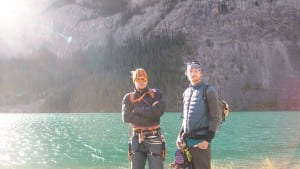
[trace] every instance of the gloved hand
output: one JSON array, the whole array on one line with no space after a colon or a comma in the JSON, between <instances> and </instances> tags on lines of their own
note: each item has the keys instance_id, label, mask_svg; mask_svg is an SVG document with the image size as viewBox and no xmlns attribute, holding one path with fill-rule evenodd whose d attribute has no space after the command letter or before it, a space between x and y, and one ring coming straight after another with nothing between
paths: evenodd
<instances>
[{"instance_id":1,"label":"gloved hand","mask_svg":"<svg viewBox=\"0 0 300 169\"><path fill-rule=\"evenodd\" d=\"M160 102L157 101L153 102L152 107L152 111L155 112L159 111L160 107L159 108L159 103Z\"/></svg>"}]
</instances>

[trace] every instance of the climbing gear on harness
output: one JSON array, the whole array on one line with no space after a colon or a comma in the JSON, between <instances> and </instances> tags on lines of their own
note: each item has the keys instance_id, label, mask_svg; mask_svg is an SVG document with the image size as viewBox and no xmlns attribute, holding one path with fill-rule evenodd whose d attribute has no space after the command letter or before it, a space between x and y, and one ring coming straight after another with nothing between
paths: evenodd
<instances>
[{"instance_id":1,"label":"climbing gear on harness","mask_svg":"<svg viewBox=\"0 0 300 169\"><path fill-rule=\"evenodd\" d=\"M183 132L182 139L183 151L188 163L191 163L192 159L192 156L189 150L186 139L187 135L184 133Z\"/></svg>"},{"instance_id":2,"label":"climbing gear on harness","mask_svg":"<svg viewBox=\"0 0 300 169\"><path fill-rule=\"evenodd\" d=\"M191 153L186 145L183 149L184 154L187 159L187 160L190 164L192 160L192 156Z\"/></svg>"},{"instance_id":3,"label":"climbing gear on harness","mask_svg":"<svg viewBox=\"0 0 300 169\"><path fill-rule=\"evenodd\" d=\"M162 145L162 152L161 156L164 162L166 156L166 152L165 139L163 135L161 133Z\"/></svg>"},{"instance_id":4,"label":"climbing gear on harness","mask_svg":"<svg viewBox=\"0 0 300 169\"><path fill-rule=\"evenodd\" d=\"M128 159L131 160L133 153L131 151L131 144L132 143L128 142Z\"/></svg>"},{"instance_id":5,"label":"climbing gear on harness","mask_svg":"<svg viewBox=\"0 0 300 169\"><path fill-rule=\"evenodd\" d=\"M190 164L187 159L185 155L184 154L183 150L177 149L176 149L175 153L175 157L174 161L170 164L170 168L173 169L171 168L182 169L186 169L190 168Z\"/></svg>"},{"instance_id":6,"label":"climbing gear on harness","mask_svg":"<svg viewBox=\"0 0 300 169\"><path fill-rule=\"evenodd\" d=\"M130 125L128 125L128 156L129 162L132 158L132 156L133 154L131 150L131 134L132 126Z\"/></svg>"},{"instance_id":7,"label":"climbing gear on harness","mask_svg":"<svg viewBox=\"0 0 300 169\"><path fill-rule=\"evenodd\" d=\"M154 125L156 126L133 126L133 133L134 135L138 135L139 137L139 143L140 143L144 141L146 137L151 136L157 136L161 135L160 130L160 126L158 125Z\"/></svg>"},{"instance_id":8,"label":"climbing gear on harness","mask_svg":"<svg viewBox=\"0 0 300 169\"><path fill-rule=\"evenodd\" d=\"M185 166L187 166L191 165L192 159L192 155L187 145L186 139L187 135L185 133L181 133L180 135L182 147L182 152L184 156L185 164Z\"/></svg>"},{"instance_id":9,"label":"climbing gear on harness","mask_svg":"<svg viewBox=\"0 0 300 169\"><path fill-rule=\"evenodd\" d=\"M150 154L148 155L156 156L158 155L162 157L163 160L165 160L166 155L166 151L165 138L161 132L160 127L160 125L157 125L153 126L133 126L133 135L136 136L137 134L138 138L138 143L140 144L146 141L145 140L145 139L153 137L159 137L161 138L162 150L161 154L157 154L152 152L147 152ZM128 157L131 158L132 154L131 148L131 144L129 142L129 148Z\"/></svg>"}]
</instances>

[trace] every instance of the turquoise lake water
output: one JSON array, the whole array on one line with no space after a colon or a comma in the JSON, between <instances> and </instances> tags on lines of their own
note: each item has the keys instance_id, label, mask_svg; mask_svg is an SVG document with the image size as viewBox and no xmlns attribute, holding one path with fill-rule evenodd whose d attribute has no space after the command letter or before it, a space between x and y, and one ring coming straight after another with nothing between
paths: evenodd
<instances>
[{"instance_id":1,"label":"turquoise lake water","mask_svg":"<svg viewBox=\"0 0 300 169\"><path fill-rule=\"evenodd\" d=\"M0 114L0 168L3 169L68 169L123 169L128 168L127 149L128 126L122 122L120 113L62 113L60 114ZM232 112L229 117L215 137L212 144L212 162L217 165L231 164L237 168L257 168L253 166L259 166L266 157L277 163L284 163L287 168L292 168L296 164L300 164L300 112ZM179 113L165 113L161 121L162 130L167 142L167 158L165 164L166 165L172 161L175 148L175 141L182 120Z\"/></svg>"}]
</instances>

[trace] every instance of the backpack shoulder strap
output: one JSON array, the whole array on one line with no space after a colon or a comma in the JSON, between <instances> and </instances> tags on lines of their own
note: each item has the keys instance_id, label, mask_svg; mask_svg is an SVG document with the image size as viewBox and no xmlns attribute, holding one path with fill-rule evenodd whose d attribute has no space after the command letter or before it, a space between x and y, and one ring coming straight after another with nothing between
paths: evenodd
<instances>
[{"instance_id":1,"label":"backpack shoulder strap","mask_svg":"<svg viewBox=\"0 0 300 169\"><path fill-rule=\"evenodd\" d=\"M132 104L136 103L137 102L141 102L139 101L143 100L144 96L145 97L148 93L150 97L154 99L155 97L155 92L158 90L154 89L149 89L148 92L144 93L143 95L136 99L134 99L134 94L136 93L133 92L129 93L129 99Z\"/></svg>"},{"instance_id":2,"label":"backpack shoulder strap","mask_svg":"<svg viewBox=\"0 0 300 169\"><path fill-rule=\"evenodd\" d=\"M207 94L207 88L211 85L205 84L204 83L205 86L203 88L203 100L205 101L207 108L208 112L207 110L207 116L209 116L209 112L210 112L208 103Z\"/></svg>"},{"instance_id":3,"label":"backpack shoulder strap","mask_svg":"<svg viewBox=\"0 0 300 169\"><path fill-rule=\"evenodd\" d=\"M207 88L211 85L205 84L205 86L203 88L203 93L202 94L204 95L202 96L204 101L207 102Z\"/></svg>"},{"instance_id":4,"label":"backpack shoulder strap","mask_svg":"<svg viewBox=\"0 0 300 169\"><path fill-rule=\"evenodd\" d=\"M130 103L134 103L134 92L130 92L129 95L129 99Z\"/></svg>"}]
</instances>

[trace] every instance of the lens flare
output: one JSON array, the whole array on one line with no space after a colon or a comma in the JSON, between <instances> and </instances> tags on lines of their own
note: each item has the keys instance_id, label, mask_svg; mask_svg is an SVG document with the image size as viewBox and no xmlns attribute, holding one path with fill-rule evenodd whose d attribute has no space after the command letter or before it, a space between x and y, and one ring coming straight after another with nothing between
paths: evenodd
<instances>
[{"instance_id":1,"label":"lens flare","mask_svg":"<svg viewBox=\"0 0 300 169\"><path fill-rule=\"evenodd\" d=\"M33 15L33 11L30 7L30 5L28 2L24 1L10 0L12 1L1 0L0 3L0 24L2 31L4 28L7 32L8 31L16 30L18 26L23 26L21 25L27 22L31 19Z\"/></svg>"},{"instance_id":2,"label":"lens flare","mask_svg":"<svg viewBox=\"0 0 300 169\"><path fill-rule=\"evenodd\" d=\"M36 28L38 24L38 18L41 17L37 14L42 11L39 11L39 6L35 4L35 0L28 0L24 1L20 0L0 0L0 41L2 45L0 47L0 53L4 51L10 50L15 52L22 51L24 47L23 47L26 42L31 42L35 40L30 38L30 36L36 34L35 26Z\"/></svg>"}]
</instances>

